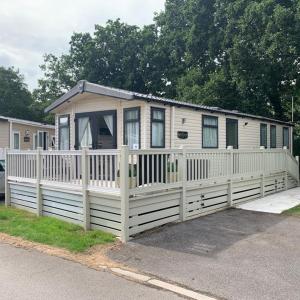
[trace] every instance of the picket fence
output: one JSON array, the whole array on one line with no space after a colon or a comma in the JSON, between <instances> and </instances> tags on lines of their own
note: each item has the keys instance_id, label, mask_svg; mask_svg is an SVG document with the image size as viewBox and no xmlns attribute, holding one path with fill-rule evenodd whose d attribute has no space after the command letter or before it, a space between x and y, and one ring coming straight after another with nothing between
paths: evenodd
<instances>
[{"instance_id":1,"label":"picket fence","mask_svg":"<svg viewBox=\"0 0 300 300\"><path fill-rule=\"evenodd\" d=\"M125 242L137 234L167 223L187 220L234 206L238 203L250 200L297 186L299 182L299 160L294 158L287 149L261 149L248 151L240 150L183 149L130 150L126 145L117 150L92 150L84 149L77 151L22 151L10 150L6 151L6 204L42 215L51 216L81 225L86 229L99 229L118 235Z\"/></svg>"}]
</instances>

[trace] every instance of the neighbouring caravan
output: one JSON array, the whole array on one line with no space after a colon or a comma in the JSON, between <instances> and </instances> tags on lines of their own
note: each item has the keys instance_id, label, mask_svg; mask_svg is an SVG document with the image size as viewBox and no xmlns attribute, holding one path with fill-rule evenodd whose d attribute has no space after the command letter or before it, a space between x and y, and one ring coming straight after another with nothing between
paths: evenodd
<instances>
[{"instance_id":1,"label":"neighbouring caravan","mask_svg":"<svg viewBox=\"0 0 300 300\"><path fill-rule=\"evenodd\" d=\"M0 160L4 155L4 149L8 148L14 150L32 150L36 149L40 147L45 150L54 146L55 142L55 126L31 121L1 116L0 117Z\"/></svg>"}]
</instances>

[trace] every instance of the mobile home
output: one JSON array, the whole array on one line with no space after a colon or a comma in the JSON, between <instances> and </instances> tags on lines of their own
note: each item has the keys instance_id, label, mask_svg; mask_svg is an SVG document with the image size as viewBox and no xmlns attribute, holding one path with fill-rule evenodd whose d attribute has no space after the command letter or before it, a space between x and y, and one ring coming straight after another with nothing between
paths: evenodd
<instances>
[{"instance_id":1,"label":"mobile home","mask_svg":"<svg viewBox=\"0 0 300 300\"><path fill-rule=\"evenodd\" d=\"M33 150L38 148L36 147L40 147L46 150L50 147L54 147L55 143L55 126L31 121L13 118L8 117L0 116L0 150L2 157L5 148L8 148L16 150Z\"/></svg>"},{"instance_id":2,"label":"mobile home","mask_svg":"<svg viewBox=\"0 0 300 300\"><path fill-rule=\"evenodd\" d=\"M229 146L242 150L257 149L261 147L273 149L286 147L292 151L292 135L293 127L291 123L214 107L210 107L183 102L102 86L84 81L80 81L77 85L47 108L47 112L55 113L55 118L57 149L79 149L85 146L91 149L116 149L123 145L129 145L130 149L173 148L178 148L185 145L191 148L214 149L225 149Z\"/></svg>"},{"instance_id":3,"label":"mobile home","mask_svg":"<svg viewBox=\"0 0 300 300\"><path fill-rule=\"evenodd\" d=\"M55 113L55 150L11 151L6 152L7 171L6 176L6 204L28 210L38 214L60 218L80 225L87 229L99 229L110 232L121 237L124 242L144 231L172 222L183 221L235 206L241 202L248 201L297 186L299 182L299 160L292 155L293 144L292 139L293 123L217 108L177 101L98 85L81 80L77 85L47 108L47 112Z\"/></svg>"}]
</instances>

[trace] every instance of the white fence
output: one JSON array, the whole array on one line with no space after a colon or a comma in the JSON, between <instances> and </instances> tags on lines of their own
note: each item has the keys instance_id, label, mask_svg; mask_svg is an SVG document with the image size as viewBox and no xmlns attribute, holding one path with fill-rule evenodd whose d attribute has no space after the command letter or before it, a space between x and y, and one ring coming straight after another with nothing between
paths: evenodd
<instances>
[{"instance_id":1,"label":"white fence","mask_svg":"<svg viewBox=\"0 0 300 300\"><path fill-rule=\"evenodd\" d=\"M288 151L283 149L246 151L238 150L201 150L189 149L129 150L126 145L119 150L90 150L84 149L80 151L8 151L6 155L6 182L7 204L37 212L40 215L50 215L81 224L87 229L92 228L105 230L121 236L124 242L135 234L166 223L185 220L232 206L239 202L249 200L296 186L299 181L299 163Z\"/></svg>"}]
</instances>

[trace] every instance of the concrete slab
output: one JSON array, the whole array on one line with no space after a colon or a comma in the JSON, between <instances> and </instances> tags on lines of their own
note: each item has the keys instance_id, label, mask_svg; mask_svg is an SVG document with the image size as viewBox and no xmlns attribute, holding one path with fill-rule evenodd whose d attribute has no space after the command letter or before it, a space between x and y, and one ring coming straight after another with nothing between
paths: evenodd
<instances>
[{"instance_id":1,"label":"concrete slab","mask_svg":"<svg viewBox=\"0 0 300 300\"><path fill-rule=\"evenodd\" d=\"M300 205L300 187L292 189L282 192L274 194L255 200L242 204L238 205L237 208L245 210L248 210L262 212L278 214L282 213L282 212L298 205Z\"/></svg>"}]
</instances>

